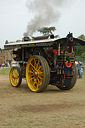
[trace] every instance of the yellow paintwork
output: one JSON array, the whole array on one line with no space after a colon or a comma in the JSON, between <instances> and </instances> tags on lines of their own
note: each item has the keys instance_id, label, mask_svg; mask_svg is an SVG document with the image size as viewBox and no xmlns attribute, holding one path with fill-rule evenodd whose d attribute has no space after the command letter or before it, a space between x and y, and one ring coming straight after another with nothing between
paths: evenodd
<instances>
[{"instance_id":1,"label":"yellow paintwork","mask_svg":"<svg viewBox=\"0 0 85 128\"><path fill-rule=\"evenodd\" d=\"M14 67L13 67L10 72L10 81L12 85L12 86L16 87L18 85L19 79L19 74L16 68Z\"/></svg>"},{"instance_id":2,"label":"yellow paintwork","mask_svg":"<svg viewBox=\"0 0 85 128\"><path fill-rule=\"evenodd\" d=\"M42 66L39 59L37 57L33 57L29 59L26 67L26 77L27 83L30 89L30 90L35 92L39 90L42 85L43 77L43 71Z\"/></svg>"}]
</instances>

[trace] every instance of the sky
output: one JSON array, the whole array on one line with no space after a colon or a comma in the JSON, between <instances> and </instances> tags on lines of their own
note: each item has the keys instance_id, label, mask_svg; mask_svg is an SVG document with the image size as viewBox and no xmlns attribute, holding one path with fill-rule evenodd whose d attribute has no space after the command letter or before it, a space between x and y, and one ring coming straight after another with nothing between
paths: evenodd
<instances>
[{"instance_id":1,"label":"sky","mask_svg":"<svg viewBox=\"0 0 85 128\"><path fill-rule=\"evenodd\" d=\"M4 48L5 41L8 40L10 42L18 40L21 40L23 37L23 33L26 32L27 27L32 19L35 19L36 11L37 9L38 11L38 6L35 6L35 10L32 11L33 5L31 9L31 7L33 0L0 0L0 48ZM66 0L60 0L66 2L62 5L64 6L59 6L58 9L60 15L57 22L57 19L48 26L54 26L56 27L56 31L54 33L56 36L57 34L61 37L65 37L69 32L72 32L74 37L78 37L79 35L84 34L85 36L85 0L70 0L70 1L67 5ZM33 36L39 35L39 33L34 33ZM27 6L27 3L30 3L29 6ZM36 2L36 0L33 1ZM52 1L50 0L49 0L47 1ZM56 8L56 6L53 7ZM47 19L49 20L48 17ZM37 22L36 24L38 24Z\"/></svg>"}]
</instances>

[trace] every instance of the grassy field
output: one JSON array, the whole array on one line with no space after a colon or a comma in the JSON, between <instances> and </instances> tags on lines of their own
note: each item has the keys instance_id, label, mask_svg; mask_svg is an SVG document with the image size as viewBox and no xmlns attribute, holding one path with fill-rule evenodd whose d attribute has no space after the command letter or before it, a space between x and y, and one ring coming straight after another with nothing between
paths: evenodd
<instances>
[{"instance_id":1,"label":"grassy field","mask_svg":"<svg viewBox=\"0 0 85 128\"><path fill-rule=\"evenodd\" d=\"M82 76L85 77L85 71L83 71Z\"/></svg>"},{"instance_id":2,"label":"grassy field","mask_svg":"<svg viewBox=\"0 0 85 128\"><path fill-rule=\"evenodd\" d=\"M0 75L9 75L9 73L11 68L4 68L0 70ZM83 75L85 75L85 71L83 71Z\"/></svg>"},{"instance_id":3,"label":"grassy field","mask_svg":"<svg viewBox=\"0 0 85 128\"><path fill-rule=\"evenodd\" d=\"M4 69L0 69L0 75L9 75L10 69L11 68L2 68Z\"/></svg>"},{"instance_id":4,"label":"grassy field","mask_svg":"<svg viewBox=\"0 0 85 128\"><path fill-rule=\"evenodd\" d=\"M11 68L4 68L0 70L0 75L9 75L10 71ZM84 70L82 75L85 76L85 70Z\"/></svg>"}]
</instances>

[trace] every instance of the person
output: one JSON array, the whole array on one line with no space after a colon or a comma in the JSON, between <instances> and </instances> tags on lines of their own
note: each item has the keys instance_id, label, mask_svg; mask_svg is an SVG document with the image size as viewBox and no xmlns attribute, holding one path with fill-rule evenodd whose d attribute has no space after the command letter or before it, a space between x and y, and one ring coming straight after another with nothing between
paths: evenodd
<instances>
[{"instance_id":1,"label":"person","mask_svg":"<svg viewBox=\"0 0 85 128\"><path fill-rule=\"evenodd\" d=\"M1 69L1 65L0 63L0 67Z\"/></svg>"},{"instance_id":2,"label":"person","mask_svg":"<svg viewBox=\"0 0 85 128\"><path fill-rule=\"evenodd\" d=\"M81 65L82 65L79 60L77 64L78 74L79 78L82 78L82 70Z\"/></svg>"}]
</instances>

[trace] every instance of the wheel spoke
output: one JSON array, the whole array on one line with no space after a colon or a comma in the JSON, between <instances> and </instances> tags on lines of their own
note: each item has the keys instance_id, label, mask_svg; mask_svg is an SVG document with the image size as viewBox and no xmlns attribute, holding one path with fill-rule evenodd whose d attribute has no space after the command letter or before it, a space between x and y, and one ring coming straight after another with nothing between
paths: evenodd
<instances>
[{"instance_id":1,"label":"wheel spoke","mask_svg":"<svg viewBox=\"0 0 85 128\"><path fill-rule=\"evenodd\" d=\"M19 78L19 76L14 74L13 76L12 74L12 78L17 79Z\"/></svg>"},{"instance_id":2,"label":"wheel spoke","mask_svg":"<svg viewBox=\"0 0 85 128\"><path fill-rule=\"evenodd\" d=\"M34 60L34 67L36 68L37 65L36 60L35 58Z\"/></svg>"},{"instance_id":3,"label":"wheel spoke","mask_svg":"<svg viewBox=\"0 0 85 128\"><path fill-rule=\"evenodd\" d=\"M30 82L33 82L34 77L31 77L30 80Z\"/></svg>"},{"instance_id":4,"label":"wheel spoke","mask_svg":"<svg viewBox=\"0 0 85 128\"><path fill-rule=\"evenodd\" d=\"M31 78L34 76L32 71L28 71L28 74L30 77Z\"/></svg>"},{"instance_id":5,"label":"wheel spoke","mask_svg":"<svg viewBox=\"0 0 85 128\"><path fill-rule=\"evenodd\" d=\"M12 74L12 77L14 85L16 86L18 83L19 79L19 75L16 69L15 68Z\"/></svg>"},{"instance_id":6,"label":"wheel spoke","mask_svg":"<svg viewBox=\"0 0 85 128\"><path fill-rule=\"evenodd\" d=\"M28 70L28 73L32 74L33 72L34 71Z\"/></svg>"},{"instance_id":7,"label":"wheel spoke","mask_svg":"<svg viewBox=\"0 0 85 128\"><path fill-rule=\"evenodd\" d=\"M14 77L13 81L16 87L16 79Z\"/></svg>"},{"instance_id":8,"label":"wheel spoke","mask_svg":"<svg viewBox=\"0 0 85 128\"><path fill-rule=\"evenodd\" d=\"M15 83L17 86L17 79L15 79Z\"/></svg>"},{"instance_id":9,"label":"wheel spoke","mask_svg":"<svg viewBox=\"0 0 85 128\"><path fill-rule=\"evenodd\" d=\"M38 77L37 80L37 89L39 89L41 85L41 83Z\"/></svg>"},{"instance_id":10,"label":"wheel spoke","mask_svg":"<svg viewBox=\"0 0 85 128\"><path fill-rule=\"evenodd\" d=\"M38 69L38 72L41 68L42 70L42 68L41 64Z\"/></svg>"},{"instance_id":11,"label":"wheel spoke","mask_svg":"<svg viewBox=\"0 0 85 128\"><path fill-rule=\"evenodd\" d=\"M16 84L18 84L19 79L16 79Z\"/></svg>"},{"instance_id":12,"label":"wheel spoke","mask_svg":"<svg viewBox=\"0 0 85 128\"><path fill-rule=\"evenodd\" d=\"M13 73L13 77L18 78L19 76L18 72L16 71L18 70L14 70Z\"/></svg>"},{"instance_id":13,"label":"wheel spoke","mask_svg":"<svg viewBox=\"0 0 85 128\"><path fill-rule=\"evenodd\" d=\"M36 65L37 70L38 70L40 66L40 62L39 59Z\"/></svg>"},{"instance_id":14,"label":"wheel spoke","mask_svg":"<svg viewBox=\"0 0 85 128\"><path fill-rule=\"evenodd\" d=\"M31 62L30 65L33 69L34 71L35 68Z\"/></svg>"},{"instance_id":15,"label":"wheel spoke","mask_svg":"<svg viewBox=\"0 0 85 128\"><path fill-rule=\"evenodd\" d=\"M41 76L37 76L42 80L43 78Z\"/></svg>"},{"instance_id":16,"label":"wheel spoke","mask_svg":"<svg viewBox=\"0 0 85 128\"><path fill-rule=\"evenodd\" d=\"M18 73L16 69L12 72L16 75L18 74Z\"/></svg>"},{"instance_id":17,"label":"wheel spoke","mask_svg":"<svg viewBox=\"0 0 85 128\"><path fill-rule=\"evenodd\" d=\"M36 86L36 81L33 82L34 89L36 87L35 84Z\"/></svg>"},{"instance_id":18,"label":"wheel spoke","mask_svg":"<svg viewBox=\"0 0 85 128\"><path fill-rule=\"evenodd\" d=\"M39 71L38 74L39 76L43 76L43 72L41 71Z\"/></svg>"}]
</instances>

